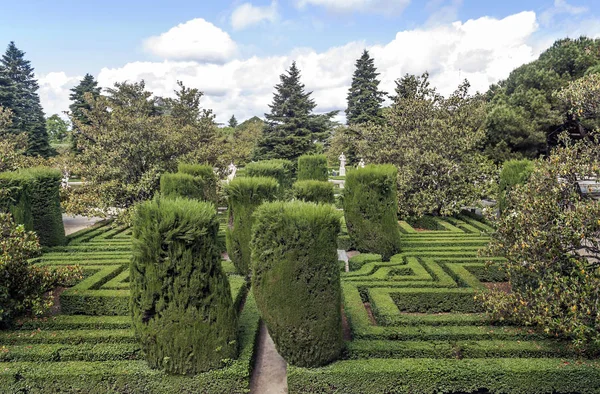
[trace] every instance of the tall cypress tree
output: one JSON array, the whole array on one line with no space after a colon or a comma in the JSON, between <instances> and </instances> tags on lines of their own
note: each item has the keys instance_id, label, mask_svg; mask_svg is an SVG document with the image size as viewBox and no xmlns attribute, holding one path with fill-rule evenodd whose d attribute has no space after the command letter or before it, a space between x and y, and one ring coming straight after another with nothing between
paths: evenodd
<instances>
[{"instance_id":1,"label":"tall cypress tree","mask_svg":"<svg viewBox=\"0 0 600 394\"><path fill-rule=\"evenodd\" d=\"M28 145L27 154L47 156L52 152L49 143L44 114L38 93L39 86L34 74L34 70L29 61L24 58L25 53L17 48L15 44L11 41L5 53L0 60L0 105L13 111L11 131L15 133L27 133L28 139ZM7 78L10 82L6 84Z\"/></svg>"},{"instance_id":2,"label":"tall cypress tree","mask_svg":"<svg viewBox=\"0 0 600 394\"><path fill-rule=\"evenodd\" d=\"M71 89L71 93L69 97L72 103L69 107L73 123L71 143L72 149L74 151L78 151L77 146L77 142L80 132L77 126L77 121L88 126L90 123L84 112L91 109L90 106L85 99L85 94L90 93L95 99L100 95L101 89L98 85L93 76L89 74L86 74L79 84Z\"/></svg>"},{"instance_id":3,"label":"tall cypress tree","mask_svg":"<svg viewBox=\"0 0 600 394\"><path fill-rule=\"evenodd\" d=\"M233 114L228 123L228 126L232 128L236 128L238 126L238 122L234 115Z\"/></svg>"},{"instance_id":4,"label":"tall cypress tree","mask_svg":"<svg viewBox=\"0 0 600 394\"><path fill-rule=\"evenodd\" d=\"M385 99L386 92L380 91L379 86L380 81L376 77L380 74L376 72L373 58L371 58L367 50L364 50L363 54L356 62L356 67L347 98L348 106L345 112L348 125L360 124L371 122L379 124L383 121L381 105Z\"/></svg>"},{"instance_id":5,"label":"tall cypress tree","mask_svg":"<svg viewBox=\"0 0 600 394\"><path fill-rule=\"evenodd\" d=\"M254 159L271 159L275 158L286 159L295 161L298 157L315 149L314 141L321 139L331 126L331 118L337 113L336 111L320 115L312 114L316 105L311 96L312 92L305 92L305 86L300 81L300 72L294 61L287 73L280 76L280 83L275 86L275 92L272 104L269 105L271 112L265 115L267 123L263 135L254 152Z\"/></svg>"}]
</instances>

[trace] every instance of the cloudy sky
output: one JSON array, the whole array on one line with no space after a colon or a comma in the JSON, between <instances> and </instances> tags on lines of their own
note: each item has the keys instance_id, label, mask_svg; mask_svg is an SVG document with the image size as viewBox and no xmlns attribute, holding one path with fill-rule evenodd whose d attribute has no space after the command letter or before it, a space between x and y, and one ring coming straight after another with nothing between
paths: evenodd
<instances>
[{"instance_id":1,"label":"cloudy sky","mask_svg":"<svg viewBox=\"0 0 600 394\"><path fill-rule=\"evenodd\" d=\"M104 88L116 82L145 80L148 89L158 95L171 96L177 80L204 91L203 107L215 110L218 121L224 122L233 114L241 120L266 112L279 76L295 59L302 72L302 80L313 94L319 112L345 108L345 99L356 60L365 48L369 50L381 75L382 89L393 92L394 80L407 73L430 72L433 84L444 94L451 92L463 78L469 79L474 90L485 91L490 84L507 77L511 69L533 60L557 38L587 36L600 37L600 0L428 0L262 0L236 1L178 0L164 1L138 0L70 1L23 0L2 5L0 15L0 47L13 40L32 62L40 82L40 96L47 115L68 110L69 90L87 73L93 74Z\"/></svg>"}]
</instances>

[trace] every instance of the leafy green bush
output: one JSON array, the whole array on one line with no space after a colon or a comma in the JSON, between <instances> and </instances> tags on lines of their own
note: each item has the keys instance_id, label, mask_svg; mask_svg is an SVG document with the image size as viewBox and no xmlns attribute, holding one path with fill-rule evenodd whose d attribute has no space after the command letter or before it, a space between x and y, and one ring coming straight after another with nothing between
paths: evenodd
<instances>
[{"instance_id":1,"label":"leafy green bush","mask_svg":"<svg viewBox=\"0 0 600 394\"><path fill-rule=\"evenodd\" d=\"M362 252L380 253L385 261L400 251L400 233L397 220L396 169L393 165L369 165L365 167L349 171L346 177L344 193L344 212L349 234L356 249Z\"/></svg>"},{"instance_id":2,"label":"leafy green bush","mask_svg":"<svg viewBox=\"0 0 600 394\"><path fill-rule=\"evenodd\" d=\"M350 271L355 271L360 269L364 264L372 262L382 262L382 256L378 254L362 253L361 254L351 257L348 262Z\"/></svg>"},{"instance_id":3,"label":"leafy green bush","mask_svg":"<svg viewBox=\"0 0 600 394\"><path fill-rule=\"evenodd\" d=\"M279 352L290 364L314 367L329 363L340 356L343 346L342 329L340 276L335 243L340 227L339 214L332 206L294 201L265 203L256 211L252 237L253 289L259 309Z\"/></svg>"},{"instance_id":4,"label":"leafy green bush","mask_svg":"<svg viewBox=\"0 0 600 394\"><path fill-rule=\"evenodd\" d=\"M504 212L507 208L507 195L515 185L526 183L534 168L534 163L530 160L525 159L521 160L510 160L505 162L500 173L498 201L500 212Z\"/></svg>"},{"instance_id":5,"label":"leafy green bush","mask_svg":"<svg viewBox=\"0 0 600 394\"><path fill-rule=\"evenodd\" d=\"M23 225L16 225L10 214L0 213L0 325L9 324L14 316L27 312L31 312L35 314L40 314L53 304L53 299L44 293L60 285L71 285L73 281L80 279L82 271L79 267L69 265L54 268L34 266L27 261L40 252L38 239L35 233L26 231Z\"/></svg>"},{"instance_id":6,"label":"leafy green bush","mask_svg":"<svg viewBox=\"0 0 600 394\"><path fill-rule=\"evenodd\" d=\"M178 173L188 174L196 178L196 180L203 196L202 200L216 203L218 199L218 193L217 189L218 185L218 179L212 167L208 165L179 163L178 168Z\"/></svg>"},{"instance_id":7,"label":"leafy green bush","mask_svg":"<svg viewBox=\"0 0 600 394\"><path fill-rule=\"evenodd\" d=\"M37 232L41 245L46 246L63 245L66 241L60 203L59 191L61 179L60 171L44 167L36 167L0 174L0 189L6 190L6 195L0 196L0 211L12 213L16 222L25 225L26 229Z\"/></svg>"},{"instance_id":8,"label":"leafy green bush","mask_svg":"<svg viewBox=\"0 0 600 394\"><path fill-rule=\"evenodd\" d=\"M185 173L163 173L160 179L160 190L162 195L166 197L182 197L200 200L204 200L204 192L202 189L202 183L201 179Z\"/></svg>"},{"instance_id":9,"label":"leafy green bush","mask_svg":"<svg viewBox=\"0 0 600 394\"><path fill-rule=\"evenodd\" d=\"M293 188L294 198L308 202L334 204L335 200L333 183L325 181L311 180L302 180L294 183Z\"/></svg>"},{"instance_id":10,"label":"leafy green bush","mask_svg":"<svg viewBox=\"0 0 600 394\"><path fill-rule=\"evenodd\" d=\"M302 181L307 180L328 181L328 174L327 159L325 155L303 155L298 158L298 180Z\"/></svg>"},{"instance_id":11,"label":"leafy green bush","mask_svg":"<svg viewBox=\"0 0 600 394\"><path fill-rule=\"evenodd\" d=\"M294 166L291 161L282 159L271 159L262 161L254 162L247 164L245 168L245 175L248 177L268 177L275 178L279 184L280 188L280 193L284 193L284 191L290 188L293 182L294 174Z\"/></svg>"},{"instance_id":12,"label":"leafy green bush","mask_svg":"<svg viewBox=\"0 0 600 394\"><path fill-rule=\"evenodd\" d=\"M250 245L252 230L252 226L254 222L253 215L254 212L263 202L275 200L278 193L278 184L273 178L261 177L239 177L232 180L226 187L226 192L228 200L228 214L229 222L226 232L226 243L228 255L235 265L238 272L245 276L250 273L251 263L251 252Z\"/></svg>"},{"instance_id":13,"label":"leafy green bush","mask_svg":"<svg viewBox=\"0 0 600 394\"><path fill-rule=\"evenodd\" d=\"M168 199L160 197L140 205L136 210L133 232L133 256L130 267L130 282L133 325L149 364L153 368L160 368L170 373L193 374L224 366L224 360L235 358L237 353L237 317L230 291L230 285L221 267L217 240L218 224L215 207L209 203L180 198Z\"/></svg>"}]
</instances>

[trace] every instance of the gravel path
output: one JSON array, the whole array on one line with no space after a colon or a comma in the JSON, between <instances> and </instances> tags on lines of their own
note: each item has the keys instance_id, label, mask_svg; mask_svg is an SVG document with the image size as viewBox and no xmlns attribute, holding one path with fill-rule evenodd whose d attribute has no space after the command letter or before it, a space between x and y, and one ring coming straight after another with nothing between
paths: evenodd
<instances>
[{"instance_id":1,"label":"gravel path","mask_svg":"<svg viewBox=\"0 0 600 394\"><path fill-rule=\"evenodd\" d=\"M279 355L264 323L261 323L260 331L258 341L258 347L255 366L251 379L250 390L251 394L288 394L287 379L287 365L284 359Z\"/></svg>"}]
</instances>

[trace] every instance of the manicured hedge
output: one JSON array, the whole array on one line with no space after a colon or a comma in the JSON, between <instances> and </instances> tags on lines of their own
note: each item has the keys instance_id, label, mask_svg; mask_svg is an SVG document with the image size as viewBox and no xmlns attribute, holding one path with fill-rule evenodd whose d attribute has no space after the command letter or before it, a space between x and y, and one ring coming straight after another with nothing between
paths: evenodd
<instances>
[{"instance_id":1,"label":"manicured hedge","mask_svg":"<svg viewBox=\"0 0 600 394\"><path fill-rule=\"evenodd\" d=\"M218 198L217 188L218 184L218 179L212 167L208 165L179 163L178 168L178 172L190 175L196 178L199 187L203 196L203 200L215 203L216 205Z\"/></svg>"},{"instance_id":2,"label":"manicured hedge","mask_svg":"<svg viewBox=\"0 0 600 394\"><path fill-rule=\"evenodd\" d=\"M328 174L327 159L325 155L303 155L298 158L298 180L309 180L328 181Z\"/></svg>"},{"instance_id":3,"label":"manicured hedge","mask_svg":"<svg viewBox=\"0 0 600 394\"><path fill-rule=\"evenodd\" d=\"M279 183L280 189L280 194L283 194L285 190L290 188L294 181L294 166L291 161L282 159L274 159L270 160L267 160L249 163L245 167L245 176L250 177L270 177L275 179Z\"/></svg>"},{"instance_id":4,"label":"manicured hedge","mask_svg":"<svg viewBox=\"0 0 600 394\"><path fill-rule=\"evenodd\" d=\"M59 192L61 177L60 171L44 167L36 167L10 172L0 173L0 188L8 191L8 196L0 196L0 210L12 213L15 221L20 224L24 224L27 230L36 231L41 245L50 246L63 245L66 241L62 217Z\"/></svg>"},{"instance_id":5,"label":"manicured hedge","mask_svg":"<svg viewBox=\"0 0 600 394\"><path fill-rule=\"evenodd\" d=\"M349 270L354 271L359 270L364 265L368 263L375 262L382 262L382 256L378 254L363 253L358 255L354 256L349 259Z\"/></svg>"},{"instance_id":6,"label":"manicured hedge","mask_svg":"<svg viewBox=\"0 0 600 394\"><path fill-rule=\"evenodd\" d=\"M332 182L313 180L302 180L294 183L293 188L294 198L308 202L333 204L335 202L334 189Z\"/></svg>"},{"instance_id":7,"label":"manicured hedge","mask_svg":"<svg viewBox=\"0 0 600 394\"><path fill-rule=\"evenodd\" d=\"M209 203L180 198L174 199L156 198L151 201L141 204L136 211L133 233L134 246L130 270L130 282L133 325L149 365L153 368L163 369L169 373L193 374L224 366L222 360L235 358L237 353L236 322L237 315L231 295L229 283L221 267L217 239L218 225L215 206Z\"/></svg>"},{"instance_id":8,"label":"manicured hedge","mask_svg":"<svg viewBox=\"0 0 600 394\"><path fill-rule=\"evenodd\" d=\"M534 163L526 159L521 160L510 160L505 162L500 173L499 190L499 208L501 213L508 208L506 199L507 195L514 186L518 184L522 184L526 183L534 169Z\"/></svg>"},{"instance_id":9,"label":"manicured hedge","mask_svg":"<svg viewBox=\"0 0 600 394\"><path fill-rule=\"evenodd\" d=\"M160 191L163 196L172 198L175 197L182 197L200 200L204 200L205 198L202 179L185 173L164 173L160 179Z\"/></svg>"},{"instance_id":10,"label":"manicured hedge","mask_svg":"<svg viewBox=\"0 0 600 394\"><path fill-rule=\"evenodd\" d=\"M226 243L228 255L233 262L237 269L238 273L245 276L250 273L251 263L251 252L250 245L252 226L254 222L253 213L263 202L275 200L278 194L278 184L273 178L261 177L239 177L232 180L226 187L226 191L228 202L228 210L229 223L226 230Z\"/></svg>"},{"instance_id":11,"label":"manicured hedge","mask_svg":"<svg viewBox=\"0 0 600 394\"><path fill-rule=\"evenodd\" d=\"M356 249L360 251L381 254L385 261L400 251L400 233L397 218L397 191L396 181L397 169L392 165L368 165L368 166L349 171L346 177L344 193L344 212L349 234Z\"/></svg>"},{"instance_id":12,"label":"manicured hedge","mask_svg":"<svg viewBox=\"0 0 600 394\"><path fill-rule=\"evenodd\" d=\"M282 202L265 203L256 211L252 242L252 258L254 269L252 284L259 309L279 352L290 364L315 367L329 363L339 357L343 346L342 329L340 276L335 241L340 228L339 215L332 206L294 201L286 203Z\"/></svg>"}]
</instances>

